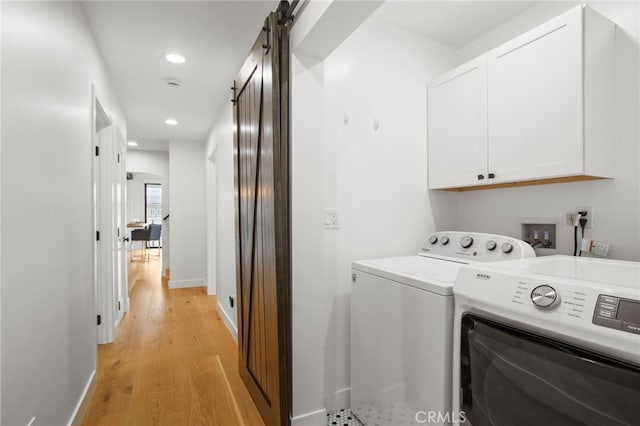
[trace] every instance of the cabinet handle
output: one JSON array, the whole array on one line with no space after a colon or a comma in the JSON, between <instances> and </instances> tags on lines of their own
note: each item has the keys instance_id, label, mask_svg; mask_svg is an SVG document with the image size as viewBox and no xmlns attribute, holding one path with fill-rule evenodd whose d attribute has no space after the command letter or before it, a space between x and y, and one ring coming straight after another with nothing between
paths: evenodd
<instances>
[{"instance_id":1,"label":"cabinet handle","mask_svg":"<svg viewBox=\"0 0 640 426\"><path fill-rule=\"evenodd\" d=\"M495 178L495 174L493 173L489 173L488 176L489 179L491 179Z\"/></svg>"},{"instance_id":2,"label":"cabinet handle","mask_svg":"<svg viewBox=\"0 0 640 426\"><path fill-rule=\"evenodd\" d=\"M484 175L482 174L478 174L477 177L478 180L482 180L485 179Z\"/></svg>"}]
</instances>

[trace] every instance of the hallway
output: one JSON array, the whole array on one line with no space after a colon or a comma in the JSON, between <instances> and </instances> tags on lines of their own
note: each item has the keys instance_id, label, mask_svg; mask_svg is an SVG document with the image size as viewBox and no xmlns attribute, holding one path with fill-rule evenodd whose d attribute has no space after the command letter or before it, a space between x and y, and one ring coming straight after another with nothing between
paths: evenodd
<instances>
[{"instance_id":1,"label":"hallway","mask_svg":"<svg viewBox=\"0 0 640 426\"><path fill-rule=\"evenodd\" d=\"M98 352L97 387L83 424L88 425L244 425L251 426L264 424L238 374L237 346L217 313L215 296L207 296L205 287L169 290L165 281L160 278L161 261L151 258L149 262L129 262L129 283L131 302L130 312L125 315L114 343L100 346Z\"/></svg>"}]
</instances>

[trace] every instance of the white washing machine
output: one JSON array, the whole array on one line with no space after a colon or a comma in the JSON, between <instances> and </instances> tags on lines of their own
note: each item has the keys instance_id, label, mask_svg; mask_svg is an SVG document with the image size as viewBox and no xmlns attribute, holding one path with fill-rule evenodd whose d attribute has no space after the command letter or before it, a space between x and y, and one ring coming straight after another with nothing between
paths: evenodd
<instances>
[{"instance_id":1,"label":"white washing machine","mask_svg":"<svg viewBox=\"0 0 640 426\"><path fill-rule=\"evenodd\" d=\"M640 263L565 256L550 256L520 261L470 265L461 269L454 287L455 301L453 377L453 408L466 423L476 426L581 425L640 425Z\"/></svg>"},{"instance_id":2,"label":"white washing machine","mask_svg":"<svg viewBox=\"0 0 640 426\"><path fill-rule=\"evenodd\" d=\"M396 426L422 424L434 419L430 424L449 424L451 401L451 381L453 305L452 286L461 267L467 263L502 261L536 256L531 247L522 241L505 236L460 232L441 232L428 236L416 256L357 261L352 264L353 281L351 305L351 409L358 419L366 425Z\"/></svg>"}]
</instances>

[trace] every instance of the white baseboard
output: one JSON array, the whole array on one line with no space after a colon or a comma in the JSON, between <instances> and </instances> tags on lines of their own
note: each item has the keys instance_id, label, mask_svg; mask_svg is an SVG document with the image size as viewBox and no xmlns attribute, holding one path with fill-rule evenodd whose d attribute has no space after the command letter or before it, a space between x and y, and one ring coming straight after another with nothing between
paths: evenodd
<instances>
[{"instance_id":1,"label":"white baseboard","mask_svg":"<svg viewBox=\"0 0 640 426\"><path fill-rule=\"evenodd\" d=\"M203 279L176 280L171 280L170 278L168 285L169 288L172 289L182 288L201 287L206 286L205 280Z\"/></svg>"},{"instance_id":2,"label":"white baseboard","mask_svg":"<svg viewBox=\"0 0 640 426\"><path fill-rule=\"evenodd\" d=\"M78 426L82 425L84 417L88 410L92 398L94 394L97 383L96 376L96 370L93 370L86 385L82 395L77 404L72 415L68 424L70 426Z\"/></svg>"},{"instance_id":3,"label":"white baseboard","mask_svg":"<svg viewBox=\"0 0 640 426\"><path fill-rule=\"evenodd\" d=\"M237 328L234 324L230 317L223 307L219 300L217 303L217 311L224 323L227 328L236 342L237 344L238 339L238 335Z\"/></svg>"},{"instance_id":4,"label":"white baseboard","mask_svg":"<svg viewBox=\"0 0 640 426\"><path fill-rule=\"evenodd\" d=\"M324 398L324 404L325 408L328 412L332 412L351 407L350 406L350 395L351 387L340 389L331 394L325 395Z\"/></svg>"},{"instance_id":5,"label":"white baseboard","mask_svg":"<svg viewBox=\"0 0 640 426\"><path fill-rule=\"evenodd\" d=\"M291 426L314 426L325 425L327 421L327 409L321 409L316 411L297 416L291 418Z\"/></svg>"}]
</instances>

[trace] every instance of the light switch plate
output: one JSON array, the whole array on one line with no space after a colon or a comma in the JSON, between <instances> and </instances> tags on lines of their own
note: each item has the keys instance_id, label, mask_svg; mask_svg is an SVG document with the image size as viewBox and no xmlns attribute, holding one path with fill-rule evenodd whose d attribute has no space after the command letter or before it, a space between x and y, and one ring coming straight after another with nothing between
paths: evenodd
<instances>
[{"instance_id":1,"label":"light switch plate","mask_svg":"<svg viewBox=\"0 0 640 426\"><path fill-rule=\"evenodd\" d=\"M326 211L325 209L324 225L325 229L339 229L338 212L336 209L327 209Z\"/></svg>"}]
</instances>

